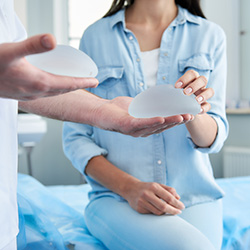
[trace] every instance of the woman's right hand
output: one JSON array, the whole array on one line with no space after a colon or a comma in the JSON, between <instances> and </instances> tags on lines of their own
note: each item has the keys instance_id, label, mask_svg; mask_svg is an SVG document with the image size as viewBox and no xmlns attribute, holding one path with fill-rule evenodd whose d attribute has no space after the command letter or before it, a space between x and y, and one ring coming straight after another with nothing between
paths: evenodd
<instances>
[{"instance_id":1,"label":"woman's right hand","mask_svg":"<svg viewBox=\"0 0 250 250\"><path fill-rule=\"evenodd\" d=\"M129 202L130 206L138 212L143 214L147 214L152 213L156 215L169 214L175 215L181 213L181 210L185 208L184 204L179 200L180 196L176 192L174 188L161 184L154 182L143 182L139 181L134 183L124 198Z\"/></svg>"}]
</instances>

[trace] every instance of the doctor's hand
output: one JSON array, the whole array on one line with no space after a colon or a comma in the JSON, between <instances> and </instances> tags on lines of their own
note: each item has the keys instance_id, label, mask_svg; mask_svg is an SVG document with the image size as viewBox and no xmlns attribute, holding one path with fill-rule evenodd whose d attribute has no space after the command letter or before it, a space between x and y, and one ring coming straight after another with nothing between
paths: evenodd
<instances>
[{"instance_id":1,"label":"doctor's hand","mask_svg":"<svg viewBox=\"0 0 250 250\"><path fill-rule=\"evenodd\" d=\"M33 100L37 98L55 95L78 89L90 87L95 87L98 85L98 81L93 78L78 78L57 76L43 71L29 64L24 57L28 55L45 52L54 49L56 45L55 39L52 35L46 34L44 35L38 35L21 42L0 44L0 97L21 100Z\"/></svg>"},{"instance_id":2,"label":"doctor's hand","mask_svg":"<svg viewBox=\"0 0 250 250\"><path fill-rule=\"evenodd\" d=\"M106 130L110 130L118 132L136 137L146 137L150 135L160 133L167 129L169 129L173 127L187 122L193 120L193 116L189 114L172 116L170 117L141 118L134 118L128 114L128 108L133 98L129 97L118 97L111 100L106 100L106 102L98 107L94 112L92 112L94 119L93 125Z\"/></svg>"},{"instance_id":3,"label":"doctor's hand","mask_svg":"<svg viewBox=\"0 0 250 250\"><path fill-rule=\"evenodd\" d=\"M181 88L185 89L183 90L186 95L190 95L192 94L196 95L196 99L199 104L201 105L201 109L202 109L200 114L204 114L210 110L211 106L207 101L209 99L214 95L214 90L211 88L206 88L207 84L207 80L205 76L200 76L199 73L193 70L189 70L180 78L179 78L175 84L176 89L177 88Z\"/></svg>"},{"instance_id":4,"label":"doctor's hand","mask_svg":"<svg viewBox=\"0 0 250 250\"><path fill-rule=\"evenodd\" d=\"M151 213L157 215L161 215L166 213L175 215L181 213L181 210L185 208L184 204L179 200L180 198L175 189L171 187L161 184L153 182L144 182L138 181L129 188L130 190L124 197L128 202L132 208L138 212L143 214L147 214Z\"/></svg>"}]
</instances>

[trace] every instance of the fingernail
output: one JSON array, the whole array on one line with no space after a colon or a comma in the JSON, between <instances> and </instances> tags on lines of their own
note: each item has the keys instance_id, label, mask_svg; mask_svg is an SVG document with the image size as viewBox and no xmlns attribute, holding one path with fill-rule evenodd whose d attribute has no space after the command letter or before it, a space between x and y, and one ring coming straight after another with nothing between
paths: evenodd
<instances>
[{"instance_id":1,"label":"fingernail","mask_svg":"<svg viewBox=\"0 0 250 250\"><path fill-rule=\"evenodd\" d=\"M203 109L201 108L200 110L200 114L203 113Z\"/></svg>"},{"instance_id":2,"label":"fingernail","mask_svg":"<svg viewBox=\"0 0 250 250\"><path fill-rule=\"evenodd\" d=\"M185 94L190 94L192 92L192 88L188 87L190 88L188 88L184 90Z\"/></svg>"},{"instance_id":3,"label":"fingernail","mask_svg":"<svg viewBox=\"0 0 250 250\"><path fill-rule=\"evenodd\" d=\"M182 82L177 82L175 86L177 88L181 88L183 84Z\"/></svg>"},{"instance_id":4,"label":"fingernail","mask_svg":"<svg viewBox=\"0 0 250 250\"><path fill-rule=\"evenodd\" d=\"M181 214L182 212L180 209L177 213L177 214Z\"/></svg>"},{"instance_id":5,"label":"fingernail","mask_svg":"<svg viewBox=\"0 0 250 250\"><path fill-rule=\"evenodd\" d=\"M53 47L53 43L52 45L51 41L48 36L47 37L46 35L42 37L41 42L43 46L47 49L52 49Z\"/></svg>"},{"instance_id":6,"label":"fingernail","mask_svg":"<svg viewBox=\"0 0 250 250\"><path fill-rule=\"evenodd\" d=\"M203 97L201 96L200 95L197 99L197 100L200 104L203 100Z\"/></svg>"}]
</instances>

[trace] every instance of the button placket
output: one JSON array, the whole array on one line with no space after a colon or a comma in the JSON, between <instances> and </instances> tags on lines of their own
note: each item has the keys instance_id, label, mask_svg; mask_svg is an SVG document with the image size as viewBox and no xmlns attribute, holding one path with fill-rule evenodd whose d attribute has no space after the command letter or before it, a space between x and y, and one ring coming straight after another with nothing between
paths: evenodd
<instances>
[{"instance_id":1,"label":"button placket","mask_svg":"<svg viewBox=\"0 0 250 250\"><path fill-rule=\"evenodd\" d=\"M167 174L165 163L164 144L164 140L162 136L155 136L154 139L154 146L153 150L154 154L154 166L155 164L154 171L154 181L160 183L166 183L167 179L166 172Z\"/></svg>"},{"instance_id":2,"label":"button placket","mask_svg":"<svg viewBox=\"0 0 250 250\"><path fill-rule=\"evenodd\" d=\"M139 45L137 41L132 33L128 33L127 37L129 41L129 47L131 51L132 60L134 61L134 65L135 69L134 71L136 75L135 76L135 80L136 84L135 88L136 90L136 94L139 94L145 88L144 77L142 72L141 63L140 53L139 49Z\"/></svg>"},{"instance_id":3,"label":"button placket","mask_svg":"<svg viewBox=\"0 0 250 250\"><path fill-rule=\"evenodd\" d=\"M170 82L170 78L171 58L171 51L173 39L173 27L169 27L169 28L165 30L162 37L161 46L161 50L162 50L159 61L159 65L157 78L157 82L158 82L161 84L165 84Z\"/></svg>"}]
</instances>

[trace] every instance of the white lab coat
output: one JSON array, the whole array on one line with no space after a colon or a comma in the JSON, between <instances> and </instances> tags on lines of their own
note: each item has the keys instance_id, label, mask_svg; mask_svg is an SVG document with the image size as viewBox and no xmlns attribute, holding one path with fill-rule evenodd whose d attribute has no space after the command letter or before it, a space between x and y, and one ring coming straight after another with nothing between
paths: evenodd
<instances>
[{"instance_id":1,"label":"white lab coat","mask_svg":"<svg viewBox=\"0 0 250 250\"><path fill-rule=\"evenodd\" d=\"M17 109L17 101L0 98L0 249L4 248L8 244L13 241L18 233L18 215L16 194L17 182ZM24 39L26 36L25 30L14 13L13 4L13 0L0 0L0 43L18 41Z\"/></svg>"}]
</instances>

